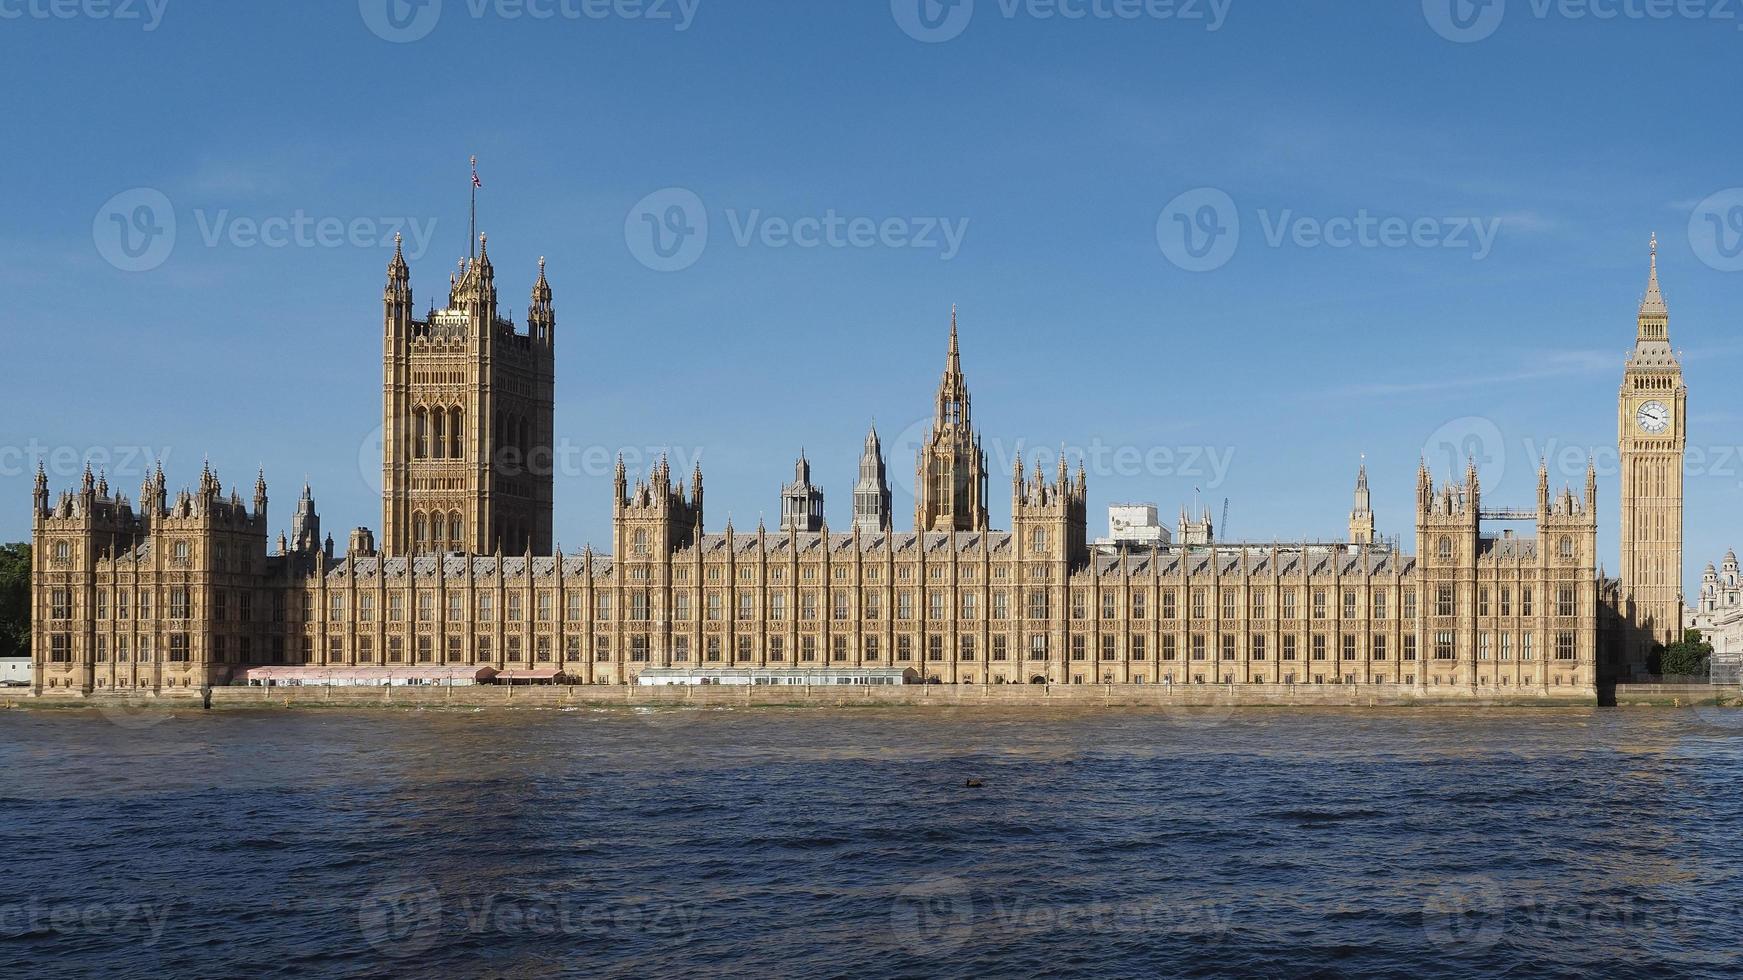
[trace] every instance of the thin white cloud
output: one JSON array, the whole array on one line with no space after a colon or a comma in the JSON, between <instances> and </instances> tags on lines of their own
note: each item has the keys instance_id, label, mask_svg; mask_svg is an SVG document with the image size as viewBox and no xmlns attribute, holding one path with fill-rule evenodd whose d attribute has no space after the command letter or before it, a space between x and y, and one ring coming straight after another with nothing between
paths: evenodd
<instances>
[{"instance_id":1,"label":"thin white cloud","mask_svg":"<svg viewBox=\"0 0 1743 980\"><path fill-rule=\"evenodd\" d=\"M1416 382L1380 382L1345 385L1325 391L1324 395L1350 397L1416 394L1461 390L1479 389L1530 381L1618 372L1623 357L1616 351L1608 350L1546 352L1536 356L1538 366L1511 371Z\"/></svg>"}]
</instances>

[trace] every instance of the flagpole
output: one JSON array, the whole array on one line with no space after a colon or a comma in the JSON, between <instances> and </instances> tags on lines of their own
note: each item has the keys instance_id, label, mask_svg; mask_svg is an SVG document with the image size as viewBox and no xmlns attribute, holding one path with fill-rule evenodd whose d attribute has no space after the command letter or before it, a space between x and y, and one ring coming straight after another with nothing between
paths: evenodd
<instances>
[{"instance_id":1,"label":"flagpole","mask_svg":"<svg viewBox=\"0 0 1743 980\"><path fill-rule=\"evenodd\" d=\"M476 258L476 192L478 187L477 170L476 166L477 162L476 155L471 156L472 178L470 183L471 211L469 230L469 257Z\"/></svg>"}]
</instances>

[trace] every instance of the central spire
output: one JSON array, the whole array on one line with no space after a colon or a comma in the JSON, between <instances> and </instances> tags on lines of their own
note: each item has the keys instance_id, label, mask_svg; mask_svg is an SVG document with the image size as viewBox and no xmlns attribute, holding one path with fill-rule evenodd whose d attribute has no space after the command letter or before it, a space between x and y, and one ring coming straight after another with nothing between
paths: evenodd
<instances>
[{"instance_id":1,"label":"central spire","mask_svg":"<svg viewBox=\"0 0 1743 980\"><path fill-rule=\"evenodd\" d=\"M957 307L953 303L951 314L951 323L949 337L947 367L947 373L960 376L960 357L957 326Z\"/></svg>"},{"instance_id":2,"label":"central spire","mask_svg":"<svg viewBox=\"0 0 1743 980\"><path fill-rule=\"evenodd\" d=\"M1665 317L1668 312L1662 294L1659 282L1657 260L1658 240L1655 232L1650 241L1651 252L1649 282L1640 310L1641 318L1652 316Z\"/></svg>"},{"instance_id":3,"label":"central spire","mask_svg":"<svg viewBox=\"0 0 1743 980\"><path fill-rule=\"evenodd\" d=\"M971 401L961 368L956 306L952 306L947 365L937 395L934 421L919 454L916 487L916 529L922 531L980 531L986 528L985 456L971 422Z\"/></svg>"},{"instance_id":4,"label":"central spire","mask_svg":"<svg viewBox=\"0 0 1743 980\"><path fill-rule=\"evenodd\" d=\"M946 369L938 392L935 426L939 428L950 427L966 428L969 424L969 397L962 370L958 338L956 305L952 306Z\"/></svg>"}]
</instances>

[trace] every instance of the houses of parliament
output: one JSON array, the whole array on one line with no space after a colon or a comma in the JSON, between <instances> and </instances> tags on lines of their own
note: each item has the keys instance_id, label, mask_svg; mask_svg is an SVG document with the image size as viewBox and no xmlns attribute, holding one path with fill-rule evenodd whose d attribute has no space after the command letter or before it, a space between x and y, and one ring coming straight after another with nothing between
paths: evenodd
<instances>
[{"instance_id":1,"label":"houses of parliament","mask_svg":"<svg viewBox=\"0 0 1743 980\"><path fill-rule=\"evenodd\" d=\"M43 696L188 693L238 683L262 666L321 673L485 667L580 684L636 684L646 672L900 670L907 679L948 684L1291 685L1357 685L1436 696L1593 698L1601 682L1642 672L1651 647L1679 638L1682 604L1682 480L1687 398L1658 279L1656 245L1619 396L1621 568L1613 580L1597 569L1598 489L1590 466L1582 487L1554 490L1540 467L1534 499L1508 505L1489 498L1474 464L1443 483L1418 466L1413 552L1377 536L1364 467L1357 477L1346 540L1297 544L1219 542L1207 518L1174 539L1091 541L1087 528L1087 474L1018 461L1009 476L1010 528L991 528L987 508L994 485L977 429L953 310L929 431L916 461L914 520L897 522L878 433L866 436L847 530L830 530L806 459L783 490L779 527L708 526L702 469L675 475L664 461L634 478L617 464L610 552L552 553L552 444L557 313L542 259L523 326L503 316L484 238L451 277L445 302L418 317L407 262L396 248L383 288L383 493L380 537L357 528L339 555L304 485L285 534L269 541L269 494L263 473L246 498L208 467L192 488L172 493L160 466L130 499L87 470L79 487L53 495L39 465L33 494L33 690Z\"/></svg>"}]
</instances>

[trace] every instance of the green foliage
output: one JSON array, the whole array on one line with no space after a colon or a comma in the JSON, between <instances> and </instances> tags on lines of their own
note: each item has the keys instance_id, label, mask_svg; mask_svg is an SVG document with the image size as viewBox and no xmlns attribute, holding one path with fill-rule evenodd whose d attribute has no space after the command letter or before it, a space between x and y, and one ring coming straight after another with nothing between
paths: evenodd
<instances>
[{"instance_id":1,"label":"green foliage","mask_svg":"<svg viewBox=\"0 0 1743 980\"><path fill-rule=\"evenodd\" d=\"M1657 673L1664 675L1705 677L1709 674L1710 660L1713 650L1712 645L1704 640L1699 630L1685 630L1684 639L1657 652L1658 667Z\"/></svg>"},{"instance_id":2,"label":"green foliage","mask_svg":"<svg viewBox=\"0 0 1743 980\"><path fill-rule=\"evenodd\" d=\"M31 547L28 543L0 544L0 656L9 657L30 655L30 589Z\"/></svg>"}]
</instances>

